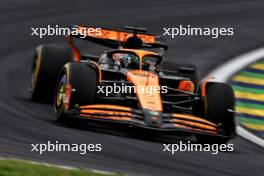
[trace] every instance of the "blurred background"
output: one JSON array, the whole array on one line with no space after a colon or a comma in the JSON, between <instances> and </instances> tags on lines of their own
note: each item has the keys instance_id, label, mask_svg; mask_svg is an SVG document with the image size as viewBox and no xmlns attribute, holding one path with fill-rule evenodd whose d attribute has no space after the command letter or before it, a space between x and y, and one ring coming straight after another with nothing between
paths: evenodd
<instances>
[{"instance_id":1,"label":"blurred background","mask_svg":"<svg viewBox=\"0 0 264 176\"><path fill-rule=\"evenodd\" d=\"M264 1L260 0L149 0L142 1L136 0L104 0L92 1L80 0L76 1L68 0L61 1L49 0L41 0L37 1L31 0L0 0L0 46L0 141L0 157L10 157L80 167L101 169L133 175L218 175L264 175L264 153L263 148L240 137L230 141L235 146L235 151L228 153L220 153L216 155L200 152L179 152L173 156L168 153L162 152L162 141L146 139L144 135L140 137L135 137L129 133L114 129L106 130L98 128L92 129L86 127L82 128L67 127L56 124L51 105L31 103L28 93L30 67L34 49L37 45L45 43L53 43L66 44L62 36L46 36L41 39L36 36L31 36L31 28L42 27L49 25L55 25L66 26L70 24L84 24L92 26L121 29L126 25L134 25L148 28L150 32L160 35L164 33L163 28L174 27L181 25L190 25L194 27L234 27L234 35L222 37L215 39L205 36L180 36L166 39L169 49L165 56L168 63L190 63L196 65L201 79L219 65L239 55L260 47L264 46ZM30 152L30 143L45 143L49 140L57 140L63 143L102 143L104 150L100 153L90 153L84 156L73 153L51 153L41 156L39 154ZM101 51L96 45L87 44L87 51L97 54ZM173 142L178 143L177 137ZM264 108L261 102L259 107ZM262 74L261 70L258 74Z\"/></svg>"}]
</instances>

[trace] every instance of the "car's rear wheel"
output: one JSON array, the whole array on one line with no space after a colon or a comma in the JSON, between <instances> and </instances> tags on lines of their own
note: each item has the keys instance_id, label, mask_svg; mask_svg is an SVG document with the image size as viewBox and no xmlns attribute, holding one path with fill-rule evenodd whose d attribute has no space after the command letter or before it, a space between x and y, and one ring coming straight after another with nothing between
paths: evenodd
<instances>
[{"instance_id":1,"label":"car's rear wheel","mask_svg":"<svg viewBox=\"0 0 264 176\"><path fill-rule=\"evenodd\" d=\"M60 70L63 66L65 64L71 60L72 56L71 50L69 48L61 46L53 45L39 45L41 46L37 47L33 59L31 74L31 98L33 101L46 102L52 102L55 88L58 75Z\"/></svg>"},{"instance_id":2,"label":"car's rear wheel","mask_svg":"<svg viewBox=\"0 0 264 176\"><path fill-rule=\"evenodd\" d=\"M83 63L67 63L62 69L59 76L56 88L54 102L54 106L58 121L63 122L67 121L69 119L66 111L72 110L78 106L92 104L95 100L97 81L97 74L94 68L93 68L87 64Z\"/></svg>"},{"instance_id":3,"label":"car's rear wheel","mask_svg":"<svg viewBox=\"0 0 264 176\"><path fill-rule=\"evenodd\" d=\"M212 122L220 126L220 127L223 131L223 135L227 136L228 137L224 137L201 135L203 134L196 135L197 141L200 143L227 143L230 137L233 137L235 134L235 127L234 112L233 114L234 108L234 94L232 88L228 85L224 83L209 82L206 86L206 95L204 105L205 112L204 116L207 120Z\"/></svg>"}]
</instances>

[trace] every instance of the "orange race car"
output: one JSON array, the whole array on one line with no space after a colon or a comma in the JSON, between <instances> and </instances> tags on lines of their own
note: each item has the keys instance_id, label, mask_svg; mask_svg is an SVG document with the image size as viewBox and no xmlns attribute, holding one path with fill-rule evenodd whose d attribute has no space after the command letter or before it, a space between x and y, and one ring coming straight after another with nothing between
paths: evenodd
<instances>
[{"instance_id":1,"label":"orange race car","mask_svg":"<svg viewBox=\"0 0 264 176\"><path fill-rule=\"evenodd\" d=\"M146 29L137 27L126 27L126 31L121 31L105 29L100 29L100 33L96 34L83 33L81 29L88 29L88 27L76 25L77 35L72 35L66 36L68 43L67 47L55 45L42 45L36 48L36 50L33 61L31 81L32 97L33 101L47 101L54 100L54 108L58 120L64 122L70 118L83 118L88 120L107 121L120 123L124 123L152 130L175 131L181 131L194 134L199 142L204 143L225 143L231 138L235 137L234 106L234 95L231 87L227 84L214 82L206 80L198 83L196 76L196 71L194 67L177 67L173 70L163 70L160 65L163 60L162 54L169 48L164 44L158 41L158 37L150 34L146 34ZM80 51L73 41L73 37L81 38L113 49L105 52L99 57L85 54Z\"/></svg>"}]
</instances>

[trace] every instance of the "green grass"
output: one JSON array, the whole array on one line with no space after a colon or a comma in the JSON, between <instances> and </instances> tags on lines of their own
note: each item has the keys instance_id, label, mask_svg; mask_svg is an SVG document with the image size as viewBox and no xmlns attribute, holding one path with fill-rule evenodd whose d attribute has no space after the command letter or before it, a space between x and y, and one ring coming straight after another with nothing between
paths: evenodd
<instances>
[{"instance_id":1,"label":"green grass","mask_svg":"<svg viewBox=\"0 0 264 176\"><path fill-rule=\"evenodd\" d=\"M34 164L27 162L16 160L0 160L0 176L121 176L118 174L110 174L112 175L107 174L95 173L91 171L87 170L71 169L64 169L57 167L49 166L38 164Z\"/></svg>"}]
</instances>

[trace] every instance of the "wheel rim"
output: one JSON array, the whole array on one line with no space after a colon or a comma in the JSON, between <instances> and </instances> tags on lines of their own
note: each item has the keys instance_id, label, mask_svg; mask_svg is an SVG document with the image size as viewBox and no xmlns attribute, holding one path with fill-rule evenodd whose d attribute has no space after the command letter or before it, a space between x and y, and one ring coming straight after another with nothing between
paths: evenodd
<instances>
[{"instance_id":1,"label":"wheel rim","mask_svg":"<svg viewBox=\"0 0 264 176\"><path fill-rule=\"evenodd\" d=\"M62 84L61 83L59 90L57 94L57 105L59 106L63 100L63 99L65 95L64 85Z\"/></svg>"},{"instance_id":2,"label":"wheel rim","mask_svg":"<svg viewBox=\"0 0 264 176\"><path fill-rule=\"evenodd\" d=\"M65 93L66 79L66 75L63 75L58 85L58 87L56 93L56 103L55 101L56 105L56 109L58 110L64 102L65 98Z\"/></svg>"}]
</instances>

